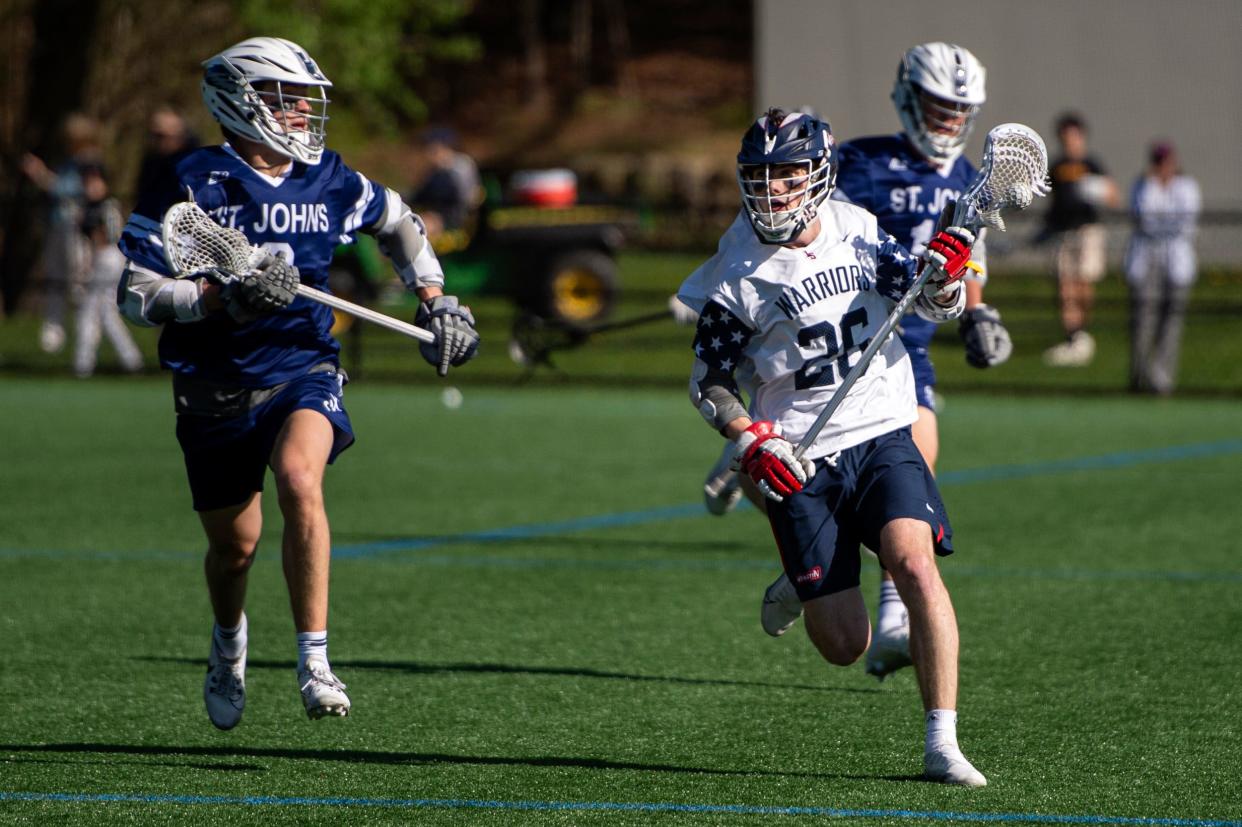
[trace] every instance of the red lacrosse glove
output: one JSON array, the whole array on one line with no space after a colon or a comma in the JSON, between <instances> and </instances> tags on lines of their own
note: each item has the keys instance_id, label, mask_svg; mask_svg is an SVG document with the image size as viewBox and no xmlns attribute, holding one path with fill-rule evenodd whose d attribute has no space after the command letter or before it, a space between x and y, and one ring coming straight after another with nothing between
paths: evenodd
<instances>
[{"instance_id":1,"label":"red lacrosse glove","mask_svg":"<svg viewBox=\"0 0 1242 827\"><path fill-rule=\"evenodd\" d=\"M928 279L929 283L940 289L958 280L965 274L975 239L975 235L963 227L949 227L940 231L930 240L922 256L924 265L934 268Z\"/></svg>"},{"instance_id":2,"label":"red lacrosse glove","mask_svg":"<svg viewBox=\"0 0 1242 827\"><path fill-rule=\"evenodd\" d=\"M765 496L777 502L783 501L784 497L798 492L814 472L813 464L795 457L794 449L790 442L782 437L778 426L769 421L756 421L740 435L736 441L733 464L735 468L747 474Z\"/></svg>"}]
</instances>

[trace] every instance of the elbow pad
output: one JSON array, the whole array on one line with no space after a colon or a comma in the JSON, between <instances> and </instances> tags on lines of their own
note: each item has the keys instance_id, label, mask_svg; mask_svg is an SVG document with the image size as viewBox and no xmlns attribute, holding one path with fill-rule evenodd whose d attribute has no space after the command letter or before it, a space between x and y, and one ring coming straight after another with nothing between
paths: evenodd
<instances>
[{"instance_id":1,"label":"elbow pad","mask_svg":"<svg viewBox=\"0 0 1242 827\"><path fill-rule=\"evenodd\" d=\"M747 411L741 400L740 393L732 376L723 372L710 369L708 365L696 357L689 385L689 393L691 402L706 422L721 433L728 423L740 417L747 416Z\"/></svg>"},{"instance_id":2,"label":"elbow pad","mask_svg":"<svg viewBox=\"0 0 1242 827\"><path fill-rule=\"evenodd\" d=\"M130 262L123 272L118 285L117 304L123 317L139 326L156 326L170 321L183 322L195 322L205 317L207 311L203 304L203 280L176 279L163 276Z\"/></svg>"},{"instance_id":3,"label":"elbow pad","mask_svg":"<svg viewBox=\"0 0 1242 827\"><path fill-rule=\"evenodd\" d=\"M444 283L442 270L427 238L423 223L400 198L393 190L386 190L386 213L372 230L384 253L389 257L395 270L404 283L412 289L434 286L442 287Z\"/></svg>"}]
</instances>

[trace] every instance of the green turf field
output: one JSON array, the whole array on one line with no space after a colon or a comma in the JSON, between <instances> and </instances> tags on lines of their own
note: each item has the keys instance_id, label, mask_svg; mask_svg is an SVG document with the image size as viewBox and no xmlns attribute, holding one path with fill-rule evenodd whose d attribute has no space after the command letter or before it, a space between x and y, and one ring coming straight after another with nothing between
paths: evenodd
<instances>
[{"instance_id":1,"label":"green turf field","mask_svg":"<svg viewBox=\"0 0 1242 827\"><path fill-rule=\"evenodd\" d=\"M1242 566L1237 555L1242 448L1236 399L948 395L942 418L942 481L960 552L942 563L963 629L960 740L991 785L977 792L920 783L923 720L909 669L884 683L821 662L800 629L773 641L758 627L758 598L778 569L767 524L750 510L714 519L700 509L698 487L719 446L677 389L466 387L463 407L446 411L435 388L357 382L346 394L360 440L329 473L327 495L335 536L330 652L356 706L348 719L307 722L295 688L293 632L278 563L278 515L272 513L251 584L249 706L236 731L215 732L202 709L201 684L210 630L197 522L190 512L165 379L46 380L7 376L0 385L4 464L0 476L0 699L0 823L772 824L814 822L911 825L939 823L1242 824ZM868 599L876 593L874 567L863 572Z\"/></svg>"}]
</instances>

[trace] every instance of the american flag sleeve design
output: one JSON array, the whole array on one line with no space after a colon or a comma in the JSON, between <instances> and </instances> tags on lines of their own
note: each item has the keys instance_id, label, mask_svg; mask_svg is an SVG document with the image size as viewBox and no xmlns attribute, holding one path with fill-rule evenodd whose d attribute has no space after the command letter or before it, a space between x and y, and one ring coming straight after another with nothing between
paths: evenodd
<instances>
[{"instance_id":1,"label":"american flag sleeve design","mask_svg":"<svg viewBox=\"0 0 1242 827\"><path fill-rule=\"evenodd\" d=\"M733 375L754 332L718 302L710 301L704 307L698 321L693 346L697 358L707 366L709 373L728 378L728 388L736 396L740 396Z\"/></svg>"}]
</instances>

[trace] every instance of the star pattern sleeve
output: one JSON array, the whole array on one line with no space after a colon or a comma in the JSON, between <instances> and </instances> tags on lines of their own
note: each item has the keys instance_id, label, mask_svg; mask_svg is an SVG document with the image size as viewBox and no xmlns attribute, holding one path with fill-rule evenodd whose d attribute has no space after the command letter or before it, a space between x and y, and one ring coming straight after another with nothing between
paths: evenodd
<instances>
[{"instance_id":1,"label":"star pattern sleeve","mask_svg":"<svg viewBox=\"0 0 1242 827\"><path fill-rule=\"evenodd\" d=\"M878 244L876 263L876 271L877 289L879 293L895 303L899 302L909 289L917 274L918 268L918 259L901 245L892 235L884 234Z\"/></svg>"},{"instance_id":2,"label":"star pattern sleeve","mask_svg":"<svg viewBox=\"0 0 1242 827\"><path fill-rule=\"evenodd\" d=\"M753 331L720 304L710 300L704 307L698 321L693 346L697 358L708 366L709 370L731 375L743 357L743 353L750 341Z\"/></svg>"}]
</instances>

